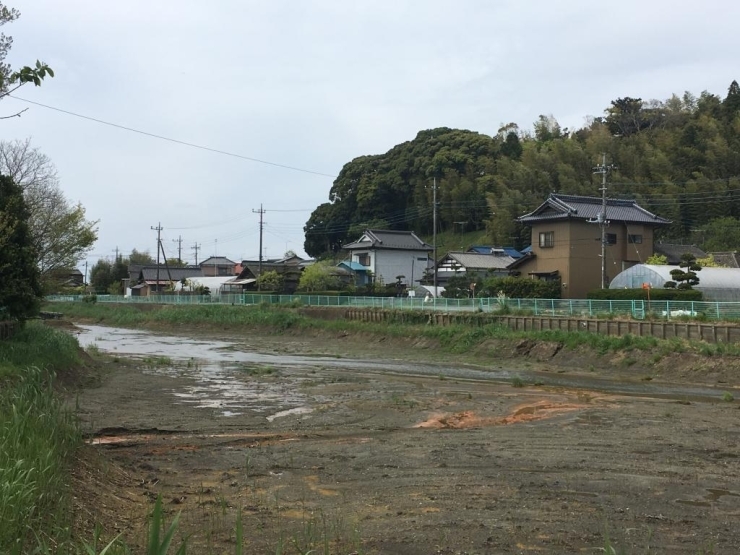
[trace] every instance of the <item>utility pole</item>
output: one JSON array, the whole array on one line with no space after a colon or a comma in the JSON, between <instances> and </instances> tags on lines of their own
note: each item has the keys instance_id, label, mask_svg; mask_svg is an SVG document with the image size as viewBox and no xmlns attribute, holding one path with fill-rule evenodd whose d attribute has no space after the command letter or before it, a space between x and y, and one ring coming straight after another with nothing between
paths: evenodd
<instances>
[{"instance_id":1,"label":"utility pole","mask_svg":"<svg viewBox=\"0 0 740 555\"><path fill-rule=\"evenodd\" d=\"M606 154L602 153L602 164L593 168L593 174L602 174L602 181L600 190L602 193L602 209L595 223L599 223L601 230L601 288L604 289L607 287L606 280L606 228L608 224L607 215L607 176L609 172L616 168L612 165L606 166Z\"/></svg>"},{"instance_id":2,"label":"utility pole","mask_svg":"<svg viewBox=\"0 0 740 555\"><path fill-rule=\"evenodd\" d=\"M263 229L264 225L263 216L266 211L263 209L263 205L261 203L259 210L252 209L252 212L259 214L260 218L259 223L260 234L259 235L259 264L258 268L259 277L261 277L262 273L263 247ZM258 278L258 280L258 291L261 290L261 286Z\"/></svg>"},{"instance_id":3,"label":"utility pole","mask_svg":"<svg viewBox=\"0 0 740 555\"><path fill-rule=\"evenodd\" d=\"M197 267L198 263L198 251L200 250L201 246L197 242L192 246L190 248L195 251L195 264Z\"/></svg>"},{"instance_id":4,"label":"utility pole","mask_svg":"<svg viewBox=\"0 0 740 555\"><path fill-rule=\"evenodd\" d=\"M88 262L86 259L85 264L85 272L84 285L87 286L88 284Z\"/></svg>"},{"instance_id":5,"label":"utility pole","mask_svg":"<svg viewBox=\"0 0 740 555\"><path fill-rule=\"evenodd\" d=\"M433 185L433 249L434 277L433 282L435 303L438 296L438 292L437 283L438 279L437 266L437 244L436 240L437 224L437 195L436 176L434 176Z\"/></svg>"},{"instance_id":6,"label":"utility pole","mask_svg":"<svg viewBox=\"0 0 740 555\"><path fill-rule=\"evenodd\" d=\"M178 264L182 264L181 252L182 250L182 237L178 235L178 239L173 239L172 241L178 244Z\"/></svg>"},{"instance_id":7,"label":"utility pole","mask_svg":"<svg viewBox=\"0 0 740 555\"><path fill-rule=\"evenodd\" d=\"M115 256L115 261L117 264L119 257L119 249L117 245L115 249L114 248Z\"/></svg>"},{"instance_id":8,"label":"utility pole","mask_svg":"<svg viewBox=\"0 0 740 555\"><path fill-rule=\"evenodd\" d=\"M161 244L161 232L163 229L160 221L156 227L152 226L151 225L151 229L157 231L157 272L156 276L157 282L157 292L159 292L159 288L160 286L159 281L160 274L159 276L160 268L160 257L159 259Z\"/></svg>"}]
</instances>

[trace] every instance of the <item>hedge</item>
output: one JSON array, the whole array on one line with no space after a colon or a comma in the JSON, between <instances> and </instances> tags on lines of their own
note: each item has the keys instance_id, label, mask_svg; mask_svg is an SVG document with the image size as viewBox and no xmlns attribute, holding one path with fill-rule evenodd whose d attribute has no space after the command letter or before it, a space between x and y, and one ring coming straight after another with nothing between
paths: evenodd
<instances>
[{"instance_id":1,"label":"hedge","mask_svg":"<svg viewBox=\"0 0 740 555\"><path fill-rule=\"evenodd\" d=\"M484 281L482 289L476 292L477 296L495 297L502 291L508 298L534 298L557 299L561 298L561 284L560 280L550 281L517 277L503 277L499 278L489 278Z\"/></svg>"},{"instance_id":2,"label":"hedge","mask_svg":"<svg viewBox=\"0 0 740 555\"><path fill-rule=\"evenodd\" d=\"M648 300L648 290L639 288L633 289L599 289L590 291L586 294L588 299L603 300ZM697 290L683 290L673 289L658 288L654 289L650 289L650 300L657 301L702 301L702 292Z\"/></svg>"}]
</instances>

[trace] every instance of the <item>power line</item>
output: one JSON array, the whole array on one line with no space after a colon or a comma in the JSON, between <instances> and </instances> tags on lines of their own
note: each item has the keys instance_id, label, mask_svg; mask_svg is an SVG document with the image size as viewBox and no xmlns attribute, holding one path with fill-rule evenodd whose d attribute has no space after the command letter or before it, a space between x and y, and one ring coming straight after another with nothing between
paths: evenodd
<instances>
[{"instance_id":1,"label":"power line","mask_svg":"<svg viewBox=\"0 0 740 555\"><path fill-rule=\"evenodd\" d=\"M15 95L6 95L11 98L51 110L119 129L161 140L231 157L280 168L335 179L336 175L329 174L260 159L192 143L114 123L70 111L23 98Z\"/></svg>"}]
</instances>

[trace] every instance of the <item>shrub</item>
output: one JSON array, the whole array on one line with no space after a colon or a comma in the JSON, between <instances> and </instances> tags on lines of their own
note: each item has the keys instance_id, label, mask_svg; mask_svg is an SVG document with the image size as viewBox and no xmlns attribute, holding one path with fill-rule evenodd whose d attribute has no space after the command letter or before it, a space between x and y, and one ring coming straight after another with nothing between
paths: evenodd
<instances>
[{"instance_id":1,"label":"shrub","mask_svg":"<svg viewBox=\"0 0 740 555\"><path fill-rule=\"evenodd\" d=\"M494 277L484 280L483 285L478 291L477 296L484 297L495 297L502 293L509 298L538 298L557 299L561 298L561 282L558 280L554 281L536 280L517 277Z\"/></svg>"},{"instance_id":2,"label":"shrub","mask_svg":"<svg viewBox=\"0 0 740 555\"><path fill-rule=\"evenodd\" d=\"M648 290L640 288L633 289L599 289L590 291L586 294L588 299L601 300L648 300ZM695 290L663 289L650 289L650 300L655 301L702 301L702 292Z\"/></svg>"}]
</instances>

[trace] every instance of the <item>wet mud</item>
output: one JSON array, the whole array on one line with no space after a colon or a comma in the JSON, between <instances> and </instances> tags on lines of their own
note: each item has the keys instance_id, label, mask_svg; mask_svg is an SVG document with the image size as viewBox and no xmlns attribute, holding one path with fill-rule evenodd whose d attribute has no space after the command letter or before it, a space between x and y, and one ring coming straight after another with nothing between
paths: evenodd
<instances>
[{"instance_id":1,"label":"wet mud","mask_svg":"<svg viewBox=\"0 0 740 555\"><path fill-rule=\"evenodd\" d=\"M722 401L723 393L738 384L728 383L721 389L702 383L649 382L619 374L556 373L545 368L504 368L501 359L477 366L435 361L431 350L422 362L373 345L348 357L345 350L303 339L283 339L279 351L270 340L231 341L197 339L94 326L81 326L80 342L116 357L98 387L83 389L73 400L92 451L117 470L116 481L126 535L133 545L142 540L146 511L160 494L171 514L181 511L182 533L188 536L191 553L232 553L237 512L242 514L247 553L304 552L411 554L456 553L594 553L604 546L604 532L629 553L737 553L740 546L740 445L739 403Z\"/></svg>"}]
</instances>

